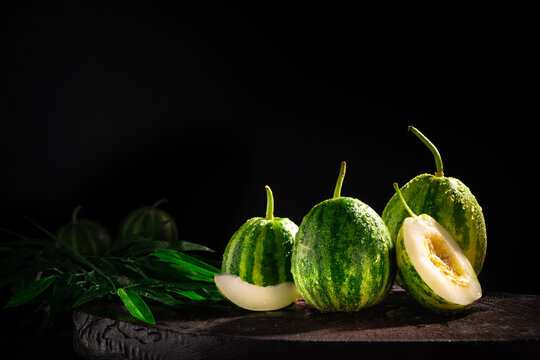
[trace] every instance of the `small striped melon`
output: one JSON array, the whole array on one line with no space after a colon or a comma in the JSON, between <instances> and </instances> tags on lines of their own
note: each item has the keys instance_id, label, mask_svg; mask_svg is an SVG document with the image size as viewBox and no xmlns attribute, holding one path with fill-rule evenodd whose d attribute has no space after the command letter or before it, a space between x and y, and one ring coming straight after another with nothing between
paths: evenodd
<instances>
[{"instance_id":1,"label":"small striped melon","mask_svg":"<svg viewBox=\"0 0 540 360\"><path fill-rule=\"evenodd\" d=\"M173 217L167 211L158 208L159 205L166 201L166 199L162 199L150 206L137 208L125 217L119 228L118 237L122 238L129 235L135 235L144 237L155 240L162 241L174 242L178 241L178 229Z\"/></svg>"},{"instance_id":2,"label":"small striped melon","mask_svg":"<svg viewBox=\"0 0 540 360\"><path fill-rule=\"evenodd\" d=\"M78 219L78 214L82 207L78 206L74 211L72 215L72 221L60 227L56 234L59 241L81 254L94 255L99 256L104 254L108 249L111 243L112 238L108 231L101 225L94 221L86 219Z\"/></svg>"},{"instance_id":3,"label":"small striped melon","mask_svg":"<svg viewBox=\"0 0 540 360\"><path fill-rule=\"evenodd\" d=\"M298 229L297 225L287 218L273 217L273 197L270 187L266 186L267 196L267 212L265 218L255 217L248 220L236 231L229 241L223 255L222 264L222 274L215 277L217 287L224 296L232 302L241 307L251 310L276 310L292 303L299 297L290 269L291 254L295 235Z\"/></svg>"}]
</instances>

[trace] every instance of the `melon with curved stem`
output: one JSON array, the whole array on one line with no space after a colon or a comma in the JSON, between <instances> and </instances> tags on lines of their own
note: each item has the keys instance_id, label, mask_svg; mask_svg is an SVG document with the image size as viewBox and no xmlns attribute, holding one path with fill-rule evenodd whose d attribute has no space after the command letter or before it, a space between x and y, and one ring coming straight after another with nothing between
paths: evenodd
<instances>
[{"instance_id":1,"label":"melon with curved stem","mask_svg":"<svg viewBox=\"0 0 540 360\"><path fill-rule=\"evenodd\" d=\"M475 272L467 257L458 244L444 227L429 215L425 214L417 216L408 206L396 183L393 183L397 194L410 216L405 219L397 238L396 249L396 256L398 271L407 290L421 305L434 310L454 310L462 308L479 299L483 294Z\"/></svg>"},{"instance_id":2,"label":"melon with curved stem","mask_svg":"<svg viewBox=\"0 0 540 360\"><path fill-rule=\"evenodd\" d=\"M235 232L229 241L223 255L222 266L222 274L215 277L217 287L225 297L235 304L246 309L262 311L275 310L289 305L299 297L291 272L291 254L294 240L298 227L291 220L274 216L274 201L273 194L269 186L266 186L267 201L266 218L255 217L248 220Z\"/></svg>"},{"instance_id":3,"label":"melon with curved stem","mask_svg":"<svg viewBox=\"0 0 540 360\"><path fill-rule=\"evenodd\" d=\"M394 246L387 229L381 218L370 206L355 198L340 196L347 163L342 162L333 197L323 201L313 207L303 219L296 236L291 263L291 268L296 285L301 295L308 304L320 310L330 312L349 312L376 305L384 299L394 281L395 273L395 261Z\"/></svg>"},{"instance_id":4,"label":"melon with curved stem","mask_svg":"<svg viewBox=\"0 0 540 360\"><path fill-rule=\"evenodd\" d=\"M486 254L487 244L486 225L481 207L469 188L457 178L445 176L441 155L433 143L424 135L414 127L409 126L408 130L419 138L433 154L437 171L433 174L422 174L417 176L404 185L400 190L409 207L418 214L426 214L432 217L448 231L463 251L478 275L482 269ZM382 214L382 218L385 223L394 242L396 242L399 231L408 215L398 196L394 194L387 204ZM398 273L397 282L403 286Z\"/></svg>"}]
</instances>

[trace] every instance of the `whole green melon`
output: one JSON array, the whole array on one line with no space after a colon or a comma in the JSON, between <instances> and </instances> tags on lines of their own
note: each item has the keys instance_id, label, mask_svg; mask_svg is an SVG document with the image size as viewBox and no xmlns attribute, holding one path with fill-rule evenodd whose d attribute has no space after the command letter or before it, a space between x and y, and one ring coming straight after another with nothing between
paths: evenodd
<instances>
[{"instance_id":1,"label":"whole green melon","mask_svg":"<svg viewBox=\"0 0 540 360\"><path fill-rule=\"evenodd\" d=\"M438 172L434 174L422 174L417 176L404 185L400 190L406 202L413 211L418 214L426 214L432 217L445 228L459 245L475 270L476 274L480 274L485 258L487 245L486 226L482 210L475 197L467 186L458 179L444 176L441 156L433 144L421 133L413 127L409 127L409 130L422 140L434 155ZM394 194L387 204L381 216L386 225L394 242L396 241L399 231L408 214L398 196Z\"/></svg>"},{"instance_id":2,"label":"whole green melon","mask_svg":"<svg viewBox=\"0 0 540 360\"><path fill-rule=\"evenodd\" d=\"M174 219L169 213L157 207L167 200L162 198L151 206L139 208L133 211L124 219L119 228L119 239L129 235L136 235L155 240L162 241L174 242L178 241L178 229Z\"/></svg>"},{"instance_id":3,"label":"whole green melon","mask_svg":"<svg viewBox=\"0 0 540 360\"><path fill-rule=\"evenodd\" d=\"M290 271L291 253L295 235L298 229L297 225L287 218L273 217L274 201L272 192L269 186L266 186L267 200L266 218L255 217L248 220L236 231L229 241L223 255L222 264L222 274L218 274L214 277L217 288L225 298L238 306L248 310L257 311L267 311L278 310L291 304L300 297Z\"/></svg>"},{"instance_id":4,"label":"whole green melon","mask_svg":"<svg viewBox=\"0 0 540 360\"><path fill-rule=\"evenodd\" d=\"M91 220L85 219L78 220L78 214L82 207L78 206L74 211L72 215L72 221L60 227L56 234L59 241L81 254L94 255L99 256L104 254L108 249L112 240L112 239L108 231L101 225Z\"/></svg>"},{"instance_id":5,"label":"whole green melon","mask_svg":"<svg viewBox=\"0 0 540 360\"><path fill-rule=\"evenodd\" d=\"M394 246L384 222L372 208L355 198L339 196L345 172L345 162L343 162L333 198L323 201L310 210L302 221L295 239L291 265L292 273L298 290L308 304L322 311L337 312L356 311L376 304L385 298L394 280L396 271Z\"/></svg>"},{"instance_id":6,"label":"whole green melon","mask_svg":"<svg viewBox=\"0 0 540 360\"><path fill-rule=\"evenodd\" d=\"M267 217L255 217L248 220L233 234L224 252L222 263L222 273L240 277L243 281L259 286L266 286L275 285L285 282L294 282L290 270L290 262L294 238L298 228L296 224L287 218L273 217L273 197L269 187L267 187Z\"/></svg>"}]
</instances>

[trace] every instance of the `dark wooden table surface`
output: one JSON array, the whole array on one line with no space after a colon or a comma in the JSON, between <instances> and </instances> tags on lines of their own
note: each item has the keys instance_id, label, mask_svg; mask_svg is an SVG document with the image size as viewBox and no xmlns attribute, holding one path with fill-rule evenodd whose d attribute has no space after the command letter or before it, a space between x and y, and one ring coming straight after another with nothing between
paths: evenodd
<instances>
[{"instance_id":1,"label":"dark wooden table surface","mask_svg":"<svg viewBox=\"0 0 540 360\"><path fill-rule=\"evenodd\" d=\"M540 296L497 293L486 294L483 298L463 311L456 313L434 313L419 306L404 291L396 287L380 305L354 313L323 313L312 308L301 300L282 310L271 312L250 312L233 306L175 311L163 308L153 308L158 324L148 325L135 321L119 307L95 304L73 312L74 349L86 359L278 359L286 358L333 359L340 357L355 358L432 358L475 358L479 356L523 358L540 358Z\"/></svg>"}]
</instances>

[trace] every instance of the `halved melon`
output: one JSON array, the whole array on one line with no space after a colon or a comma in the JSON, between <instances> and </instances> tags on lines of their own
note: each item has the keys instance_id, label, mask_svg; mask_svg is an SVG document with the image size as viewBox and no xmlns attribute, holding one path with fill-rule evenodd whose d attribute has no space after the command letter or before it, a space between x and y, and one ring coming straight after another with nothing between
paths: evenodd
<instances>
[{"instance_id":1,"label":"halved melon","mask_svg":"<svg viewBox=\"0 0 540 360\"><path fill-rule=\"evenodd\" d=\"M289 305L298 299L300 295L294 283L292 282L286 282L270 286L257 286L244 281L238 276L227 274L219 274L214 276L216 286L223 296L236 305L245 309L255 311L269 311L281 309Z\"/></svg>"},{"instance_id":2,"label":"halved melon","mask_svg":"<svg viewBox=\"0 0 540 360\"><path fill-rule=\"evenodd\" d=\"M396 244L397 264L399 273L409 293L424 306L437 310L452 310L462 308L479 299L482 295L482 290L472 266L460 247L448 232L434 219L428 215L423 215L406 218L400 230Z\"/></svg>"}]
</instances>

